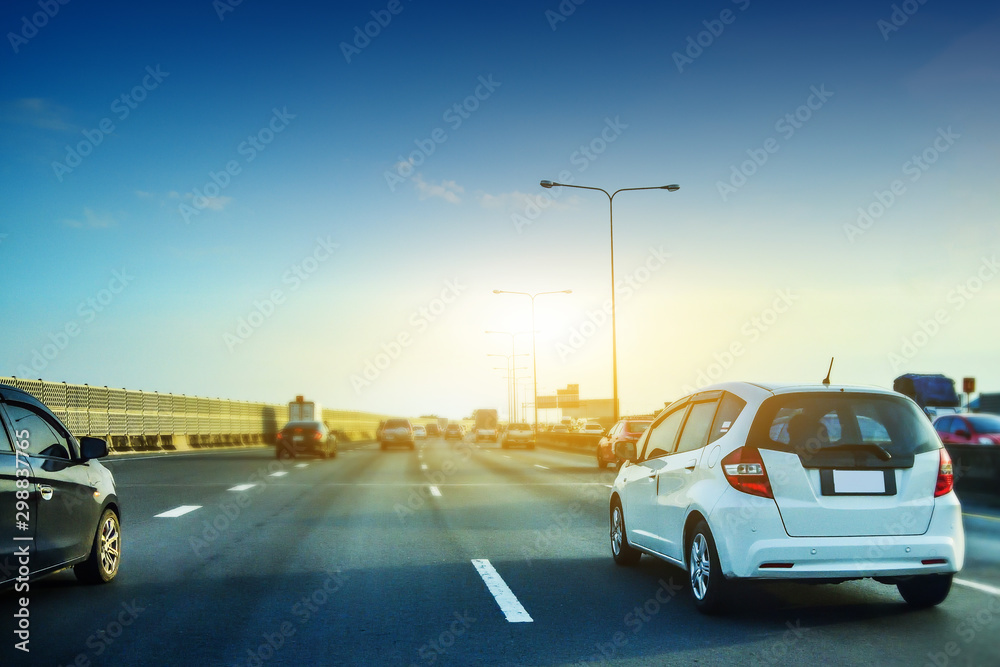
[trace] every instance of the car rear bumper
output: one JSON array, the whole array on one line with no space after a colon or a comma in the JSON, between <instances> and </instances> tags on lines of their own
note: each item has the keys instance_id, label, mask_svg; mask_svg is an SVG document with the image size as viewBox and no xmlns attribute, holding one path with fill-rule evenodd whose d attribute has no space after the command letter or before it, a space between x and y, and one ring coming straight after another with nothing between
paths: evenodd
<instances>
[{"instance_id":1,"label":"car rear bumper","mask_svg":"<svg viewBox=\"0 0 1000 667\"><path fill-rule=\"evenodd\" d=\"M920 535L891 534L867 537L788 537L773 500L748 496L734 491L736 498L726 494L713 511L709 520L725 575L730 578L839 580L856 578L910 576L914 575L958 572L964 565L965 543L960 504L953 493L936 499L934 514L927 531ZM726 498L740 501L727 506ZM754 498L749 505L745 498Z\"/></svg>"}]
</instances>

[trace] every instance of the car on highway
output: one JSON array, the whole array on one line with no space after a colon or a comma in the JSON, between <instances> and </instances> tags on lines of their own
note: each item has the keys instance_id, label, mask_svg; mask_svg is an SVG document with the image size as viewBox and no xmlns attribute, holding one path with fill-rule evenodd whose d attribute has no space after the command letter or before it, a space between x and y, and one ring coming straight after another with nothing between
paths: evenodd
<instances>
[{"instance_id":1,"label":"car on highway","mask_svg":"<svg viewBox=\"0 0 1000 667\"><path fill-rule=\"evenodd\" d=\"M622 419L599 441L596 451L597 466L602 469L612 463L617 469L624 461L615 454L617 442L630 442L635 443L653 421L649 419Z\"/></svg>"},{"instance_id":2,"label":"car on highway","mask_svg":"<svg viewBox=\"0 0 1000 667\"><path fill-rule=\"evenodd\" d=\"M478 409L476 413L474 431L474 439L477 443L484 440L494 442L498 442L498 414L496 409Z\"/></svg>"},{"instance_id":3,"label":"car on highway","mask_svg":"<svg viewBox=\"0 0 1000 667\"><path fill-rule=\"evenodd\" d=\"M425 426L426 436L428 438L436 438L440 437L441 433L438 424L430 423Z\"/></svg>"},{"instance_id":4,"label":"car on highway","mask_svg":"<svg viewBox=\"0 0 1000 667\"><path fill-rule=\"evenodd\" d=\"M516 446L522 446L531 449L535 449L535 440L534 433L530 425L526 423L514 423L505 431L502 442L502 448L508 448Z\"/></svg>"},{"instance_id":5,"label":"car on highway","mask_svg":"<svg viewBox=\"0 0 1000 667\"><path fill-rule=\"evenodd\" d=\"M1000 415L985 413L978 413L974 414L961 414L937 417L933 423L944 444L961 444L1000 445Z\"/></svg>"},{"instance_id":6,"label":"car on highway","mask_svg":"<svg viewBox=\"0 0 1000 667\"><path fill-rule=\"evenodd\" d=\"M564 434L570 432L569 426L564 424L554 424L549 432L556 434Z\"/></svg>"},{"instance_id":7,"label":"car on highway","mask_svg":"<svg viewBox=\"0 0 1000 667\"><path fill-rule=\"evenodd\" d=\"M462 440L464 437L464 433L460 424L449 424L445 430L444 436L445 440Z\"/></svg>"},{"instance_id":8,"label":"car on highway","mask_svg":"<svg viewBox=\"0 0 1000 667\"><path fill-rule=\"evenodd\" d=\"M930 607L945 600L966 556L961 507L953 490L954 478L951 459L930 422L912 399L888 390L851 386L726 383L706 388L668 405L636 443L619 442L617 454L626 460L613 485L609 507L611 554L618 565L633 565L644 552L686 569L696 608L706 614L723 610L738 580L781 580L828 584L867 577L896 587L905 601L914 607Z\"/></svg>"},{"instance_id":9,"label":"car on highway","mask_svg":"<svg viewBox=\"0 0 1000 667\"><path fill-rule=\"evenodd\" d=\"M382 450L386 450L391 446L402 446L411 449L415 448L414 428L408 419L397 419L387 419L382 431L380 441L380 446Z\"/></svg>"},{"instance_id":10,"label":"car on highway","mask_svg":"<svg viewBox=\"0 0 1000 667\"><path fill-rule=\"evenodd\" d=\"M414 440L425 440L427 437L427 432L425 426L417 424L413 426L413 436Z\"/></svg>"},{"instance_id":11,"label":"car on highway","mask_svg":"<svg viewBox=\"0 0 1000 667\"><path fill-rule=\"evenodd\" d=\"M381 441L381 434L385 424L385 420L380 420L377 426L374 437L375 441Z\"/></svg>"},{"instance_id":12,"label":"car on highway","mask_svg":"<svg viewBox=\"0 0 1000 667\"><path fill-rule=\"evenodd\" d=\"M600 423L590 422L583 425L579 432L584 434L593 435L602 435L606 434L604 428Z\"/></svg>"},{"instance_id":13,"label":"car on highway","mask_svg":"<svg viewBox=\"0 0 1000 667\"><path fill-rule=\"evenodd\" d=\"M289 421L276 435L276 459L288 459L303 456L314 456L320 458L332 458L337 456L338 438L322 421Z\"/></svg>"},{"instance_id":14,"label":"car on highway","mask_svg":"<svg viewBox=\"0 0 1000 667\"><path fill-rule=\"evenodd\" d=\"M4 519L0 527L0 589L12 587L25 596L31 587L27 580L71 567L79 580L88 583L106 583L115 579L120 567L122 552L121 513L113 475L98 459L109 455L105 440L91 437L75 438L55 414L32 396L13 387L0 386L0 503Z\"/></svg>"}]
</instances>

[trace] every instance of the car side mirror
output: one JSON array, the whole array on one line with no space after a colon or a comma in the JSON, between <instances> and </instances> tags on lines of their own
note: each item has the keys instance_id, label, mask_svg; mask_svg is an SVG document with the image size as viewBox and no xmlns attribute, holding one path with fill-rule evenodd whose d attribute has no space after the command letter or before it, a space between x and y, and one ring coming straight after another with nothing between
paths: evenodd
<instances>
[{"instance_id":1,"label":"car side mirror","mask_svg":"<svg viewBox=\"0 0 1000 667\"><path fill-rule=\"evenodd\" d=\"M615 453L618 458L626 460L630 462L635 462L637 459L636 444L633 442L618 441L615 445Z\"/></svg>"},{"instance_id":2,"label":"car side mirror","mask_svg":"<svg viewBox=\"0 0 1000 667\"><path fill-rule=\"evenodd\" d=\"M970 432L967 430L963 429L959 429L955 431L955 435L959 437L966 438L970 438Z\"/></svg>"},{"instance_id":3,"label":"car side mirror","mask_svg":"<svg viewBox=\"0 0 1000 667\"><path fill-rule=\"evenodd\" d=\"M109 454L107 443L104 439L89 437L82 437L79 442L81 451L81 455L84 461L105 457Z\"/></svg>"}]
</instances>

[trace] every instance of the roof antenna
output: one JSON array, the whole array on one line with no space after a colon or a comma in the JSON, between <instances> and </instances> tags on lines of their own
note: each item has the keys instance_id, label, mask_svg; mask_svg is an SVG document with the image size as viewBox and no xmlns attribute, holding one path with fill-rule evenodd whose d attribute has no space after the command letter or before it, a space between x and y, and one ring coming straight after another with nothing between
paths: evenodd
<instances>
[{"instance_id":1,"label":"roof antenna","mask_svg":"<svg viewBox=\"0 0 1000 667\"><path fill-rule=\"evenodd\" d=\"M822 382L823 385L828 386L830 385L830 376L832 372L832 367L834 360L832 356L830 365L827 376L825 378Z\"/></svg>"}]
</instances>

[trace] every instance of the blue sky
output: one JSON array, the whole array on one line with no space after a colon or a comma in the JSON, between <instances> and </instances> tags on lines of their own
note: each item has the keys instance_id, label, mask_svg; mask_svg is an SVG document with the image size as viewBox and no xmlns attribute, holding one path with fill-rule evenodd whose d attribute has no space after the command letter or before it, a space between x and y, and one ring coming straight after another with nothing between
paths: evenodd
<instances>
[{"instance_id":1,"label":"blue sky","mask_svg":"<svg viewBox=\"0 0 1000 667\"><path fill-rule=\"evenodd\" d=\"M538 187L542 178L612 189L680 183L681 191L625 192L615 199L615 268L623 284L618 293L619 372L623 411L651 410L705 379L819 381L834 355L836 381L886 386L906 370L977 377L983 391L1000 391L1000 280L996 279L1000 82L1000 11L991 3L638 3L583 2L367 3L178 2L158 7L121 3L49 5L16 0L0 12L2 29L0 260L4 270L0 373L161 391L282 402L301 392L330 406L404 414L432 412L458 417L479 406L506 407L504 381L489 354L510 353L510 339L484 330L529 330L527 298L492 294L493 289L533 292L572 289L574 294L538 297L538 390L578 383L585 398L609 395L611 333L601 306L611 293L607 201L601 193ZM516 352L530 352L530 337L520 336ZM369 39L345 50L367 26Z\"/></svg>"}]
</instances>

